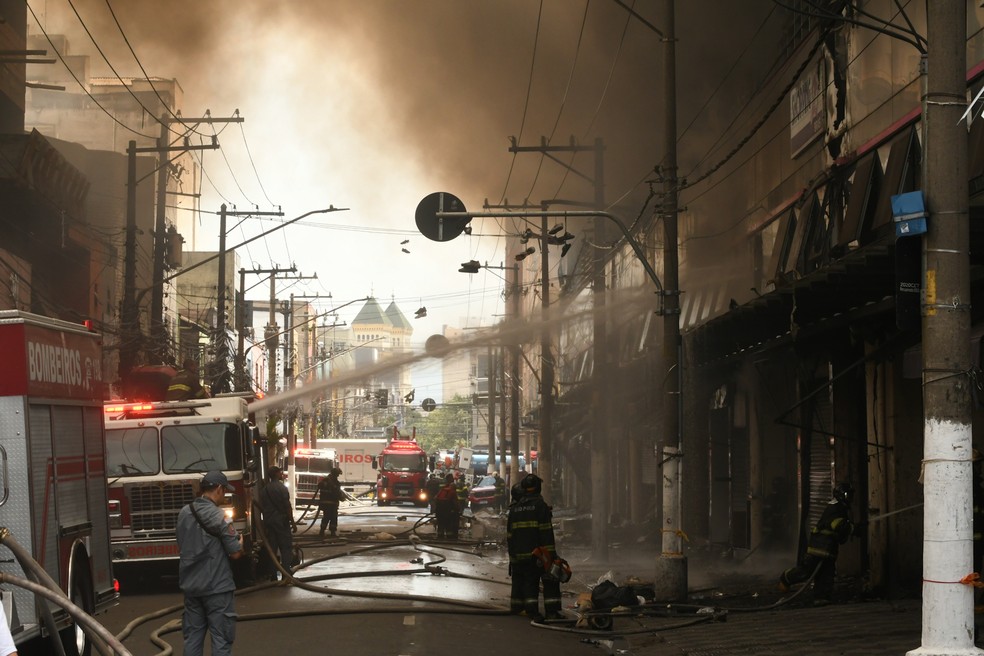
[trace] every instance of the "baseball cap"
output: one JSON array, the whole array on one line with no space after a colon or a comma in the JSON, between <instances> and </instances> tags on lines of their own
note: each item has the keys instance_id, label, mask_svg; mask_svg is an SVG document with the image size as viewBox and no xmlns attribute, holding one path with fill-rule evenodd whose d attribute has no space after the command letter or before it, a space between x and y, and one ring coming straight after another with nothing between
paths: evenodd
<instances>
[{"instance_id":1,"label":"baseball cap","mask_svg":"<svg viewBox=\"0 0 984 656\"><path fill-rule=\"evenodd\" d=\"M234 491L234 487L230 483L224 472L216 470L206 472L201 481L200 486L205 489L209 489L221 486L230 491Z\"/></svg>"}]
</instances>

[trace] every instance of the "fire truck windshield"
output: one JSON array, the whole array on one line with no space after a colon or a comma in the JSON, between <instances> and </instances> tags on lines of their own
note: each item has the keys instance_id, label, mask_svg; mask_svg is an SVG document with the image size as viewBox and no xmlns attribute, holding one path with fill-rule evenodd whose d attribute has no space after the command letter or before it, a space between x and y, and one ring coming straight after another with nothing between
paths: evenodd
<instances>
[{"instance_id":1,"label":"fire truck windshield","mask_svg":"<svg viewBox=\"0 0 984 656\"><path fill-rule=\"evenodd\" d=\"M416 454L385 454L380 457L381 461L381 469L388 471L422 471L426 470L426 457Z\"/></svg>"},{"instance_id":2,"label":"fire truck windshield","mask_svg":"<svg viewBox=\"0 0 984 656\"><path fill-rule=\"evenodd\" d=\"M236 425L214 423L162 427L160 433L153 427L106 430L107 475L111 477L153 475L161 472L161 456L163 453L164 473L190 473L205 472L213 469L232 470L241 470L243 459L238 431Z\"/></svg>"},{"instance_id":3,"label":"fire truck windshield","mask_svg":"<svg viewBox=\"0 0 984 656\"><path fill-rule=\"evenodd\" d=\"M242 470L242 456L239 432L234 424L194 424L162 427L161 436L161 450L163 457L165 473L205 472L211 470Z\"/></svg>"},{"instance_id":4,"label":"fire truck windshield","mask_svg":"<svg viewBox=\"0 0 984 656\"><path fill-rule=\"evenodd\" d=\"M334 461L330 458L316 457L306 454L295 454L295 469L297 473L323 473L327 475L331 470L334 465Z\"/></svg>"},{"instance_id":5,"label":"fire truck windshield","mask_svg":"<svg viewBox=\"0 0 984 656\"><path fill-rule=\"evenodd\" d=\"M107 475L112 477L156 474L160 468L159 450L156 429L151 427L142 427L129 429L112 429L106 431L106 445Z\"/></svg>"}]
</instances>

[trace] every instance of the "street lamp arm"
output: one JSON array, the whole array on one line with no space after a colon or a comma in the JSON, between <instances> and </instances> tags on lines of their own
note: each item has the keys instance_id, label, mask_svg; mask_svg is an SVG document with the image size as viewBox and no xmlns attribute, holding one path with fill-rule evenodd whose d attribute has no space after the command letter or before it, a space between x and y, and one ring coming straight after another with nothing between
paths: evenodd
<instances>
[{"instance_id":1,"label":"street lamp arm","mask_svg":"<svg viewBox=\"0 0 984 656\"><path fill-rule=\"evenodd\" d=\"M320 214L341 211L347 211L349 208L336 208L330 205L329 208L310 211L299 216L284 222L270 229L227 249L226 252L233 251L252 242L264 237L274 232L314 214ZM220 257L221 253L217 253L164 278L161 282L167 282L181 275L197 268L207 263ZM144 289L141 293L145 293Z\"/></svg>"},{"instance_id":2,"label":"street lamp arm","mask_svg":"<svg viewBox=\"0 0 984 656\"><path fill-rule=\"evenodd\" d=\"M567 211L559 210L525 211L519 212L496 211L482 212L447 212L439 211L435 213L437 219L489 218L502 218L517 217L522 218L539 217L570 218L585 217L601 217L609 220L616 224L623 236L630 245L646 272L661 294L664 293L663 285L639 244L632 236L624 222L614 214L599 210L575 210Z\"/></svg>"}]
</instances>

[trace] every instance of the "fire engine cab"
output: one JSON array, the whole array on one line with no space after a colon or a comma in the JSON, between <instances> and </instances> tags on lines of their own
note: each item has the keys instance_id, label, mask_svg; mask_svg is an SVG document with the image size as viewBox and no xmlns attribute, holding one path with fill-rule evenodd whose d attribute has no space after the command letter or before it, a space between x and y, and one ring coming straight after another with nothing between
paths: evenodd
<instances>
[{"instance_id":1,"label":"fire engine cab","mask_svg":"<svg viewBox=\"0 0 984 656\"><path fill-rule=\"evenodd\" d=\"M0 524L10 531L10 537L41 566L73 601L90 615L114 605L117 598L110 557L106 509L102 407L105 396L102 374L102 337L75 324L18 311L0 311L0 351L4 359L4 374L0 378ZM22 645L54 630L60 632L68 655L88 652L88 639L59 605L38 600L26 588L0 589L0 593L16 644ZM8 555L0 558L0 573L26 579L22 562ZM53 613L50 619L40 610L47 603Z\"/></svg>"},{"instance_id":2,"label":"fire engine cab","mask_svg":"<svg viewBox=\"0 0 984 656\"><path fill-rule=\"evenodd\" d=\"M113 562L118 565L151 561L177 561L179 553L176 537L176 523L178 512L198 495L199 481L208 470L222 470L236 491L227 493L222 507L244 539L244 551L251 554L254 538L252 485L264 475L265 452L257 430L249 420L247 400L242 395L230 394L188 401L107 403L105 407L106 427L106 473L109 490L109 519Z\"/></svg>"},{"instance_id":3,"label":"fire engine cab","mask_svg":"<svg viewBox=\"0 0 984 656\"><path fill-rule=\"evenodd\" d=\"M395 427L393 437L373 463L373 467L378 470L376 489L377 505L382 506L395 502L411 502L418 506L426 506L429 502L426 486L428 475L428 456L416 441L415 430L409 439L400 435Z\"/></svg>"}]
</instances>

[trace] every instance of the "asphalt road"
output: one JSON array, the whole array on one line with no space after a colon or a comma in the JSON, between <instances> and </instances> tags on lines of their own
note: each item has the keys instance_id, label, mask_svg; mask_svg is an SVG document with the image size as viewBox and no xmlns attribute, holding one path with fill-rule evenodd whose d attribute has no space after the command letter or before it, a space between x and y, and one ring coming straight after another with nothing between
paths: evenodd
<instances>
[{"instance_id":1,"label":"asphalt road","mask_svg":"<svg viewBox=\"0 0 984 656\"><path fill-rule=\"evenodd\" d=\"M339 541L318 541L316 528L299 532L295 542L302 547L305 563L295 572L299 585L267 584L240 591L237 597L238 624L235 654L307 654L459 656L463 651L532 653L600 654L588 637L563 631L564 626L535 627L524 617L507 615L509 592L505 551L495 544L502 537L503 519L483 514L457 543L432 541L433 527L421 523L427 511L407 506L379 508L367 505L342 508ZM96 618L116 636L138 618L151 617L133 628L123 642L134 656L162 654L169 644L175 654L182 655L180 627L181 595L171 568L143 568L137 571L121 571L121 604Z\"/></svg>"}]
</instances>

